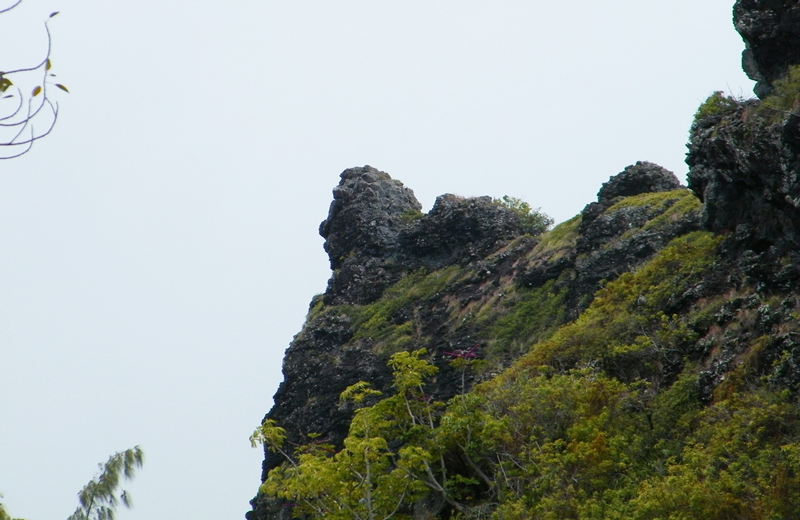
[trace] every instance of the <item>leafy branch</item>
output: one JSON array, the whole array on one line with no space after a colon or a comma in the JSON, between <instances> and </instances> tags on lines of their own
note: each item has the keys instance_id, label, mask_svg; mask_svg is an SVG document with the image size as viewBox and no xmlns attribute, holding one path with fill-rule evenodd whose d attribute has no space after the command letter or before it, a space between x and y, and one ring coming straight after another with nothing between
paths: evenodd
<instances>
[{"instance_id":1,"label":"leafy branch","mask_svg":"<svg viewBox=\"0 0 800 520\"><path fill-rule=\"evenodd\" d=\"M122 480L133 480L136 470L142 467L144 456L142 449L137 447L113 454L105 464L98 465L101 470L100 474L89 482L78 494L80 505L68 520L114 520L116 507L121 503L125 508L131 508L132 504L130 496L126 490L120 490Z\"/></svg>"},{"instance_id":2,"label":"leafy branch","mask_svg":"<svg viewBox=\"0 0 800 520\"><path fill-rule=\"evenodd\" d=\"M6 100L13 101L16 97L16 103L7 111L0 112L0 131L3 131L3 136L0 140L0 148L6 153L0 152L0 159L8 159L18 157L28 152L35 141L49 134L54 127L58 117L58 105L48 97L47 86L51 84L66 92L70 92L63 84L49 82L47 77L56 77L50 71L52 64L50 57L53 43L48 23L59 12L52 12L44 23L47 40L47 50L43 59L33 66L0 72L0 107L6 105ZM41 80L28 95L15 83L17 75L40 72ZM34 119L41 114L43 116L50 112L50 119L43 128L34 124ZM0 14L7 12L18 6L22 0L4 9L0 10Z\"/></svg>"}]
</instances>

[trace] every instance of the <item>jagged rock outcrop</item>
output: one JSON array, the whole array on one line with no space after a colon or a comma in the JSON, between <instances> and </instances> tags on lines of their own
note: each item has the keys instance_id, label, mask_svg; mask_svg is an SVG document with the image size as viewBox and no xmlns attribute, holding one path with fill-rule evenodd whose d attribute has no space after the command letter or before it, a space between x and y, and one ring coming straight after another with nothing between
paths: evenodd
<instances>
[{"instance_id":1,"label":"jagged rock outcrop","mask_svg":"<svg viewBox=\"0 0 800 520\"><path fill-rule=\"evenodd\" d=\"M733 395L800 395L800 125L795 96L792 109L755 101L728 100L697 113L688 145L688 191L670 171L649 162L636 162L602 184L597 199L574 218L543 234L527 232L519 212L487 197L440 196L429 214L422 214L413 192L387 174L368 166L343 171L328 217L320 227L333 272L325 294L314 298L304 327L286 351L283 382L267 417L286 428L288 443L304 444L313 432L338 449L345 438L353 409L338 402L341 391L360 380L389 395L392 391L387 358L394 352L423 348L439 372L426 383L425 395L443 402L480 382L513 384L545 365L544 374L567 376L578 366L630 386L639 399L616 411L611 423L631 414L644 414L651 433L666 416L727 399ZM743 60L761 98L780 87L779 79L800 54L797 1L780 0L738 0L734 8L735 25L747 43ZM473 484L461 510L487 518L500 498L489 485ZM434 492L405 510L416 519L450 518L455 510ZM292 505L258 495L248 520L289 520ZM463 460L454 449L442 463L465 482L488 478L472 461ZM652 449L653 466L672 464L681 454L663 451L671 441ZM466 354L480 360L480 370L460 373L450 361ZM606 457L605 436L588 436L578 451L597 445ZM282 461L265 450L262 479ZM680 440L691 450L700 444L685 432ZM508 468L516 472L527 453ZM678 390L659 401L674 383ZM504 414L503 397L494 410ZM521 423L535 419L525 416L514 419ZM489 463L502 464L497 453ZM573 476L564 486L579 482Z\"/></svg>"},{"instance_id":2,"label":"jagged rock outcrop","mask_svg":"<svg viewBox=\"0 0 800 520\"><path fill-rule=\"evenodd\" d=\"M604 182L597 195L599 204L610 206L620 198L632 196L644 193L672 191L683 187L673 172L653 163L645 161L637 161L634 165L630 165L617 175L611 177L608 182Z\"/></svg>"},{"instance_id":3,"label":"jagged rock outcrop","mask_svg":"<svg viewBox=\"0 0 800 520\"><path fill-rule=\"evenodd\" d=\"M733 7L734 26L745 42L746 47L742 55L742 66L749 78L757 82L754 91L761 100L772 92L774 81L784 76L789 66L800 63L800 4L795 0L738 0Z\"/></svg>"},{"instance_id":4,"label":"jagged rock outcrop","mask_svg":"<svg viewBox=\"0 0 800 520\"><path fill-rule=\"evenodd\" d=\"M561 275L565 269L571 269L573 274L568 283L561 283L568 287L568 317L573 320L591 302L591 297L601 284L614 279L638 265L666 245L671 239L699 228L699 207L671 171L652 163L639 161L608 180L598 192L598 201L588 204L581 213L574 250L571 255L559 254L557 262L536 262L531 270L524 274L522 280L532 288ZM663 197L646 198L639 203L621 203L625 198L649 193L665 193Z\"/></svg>"},{"instance_id":5,"label":"jagged rock outcrop","mask_svg":"<svg viewBox=\"0 0 800 520\"><path fill-rule=\"evenodd\" d=\"M370 166L346 169L341 175L341 182L334 190L328 218L320 224L320 235L326 239L324 247L328 254L333 272L324 298L326 304L367 304L379 298L386 287L397 281L404 273L420 268L440 268L455 264L464 264L483 257L504 242L521 234L522 228L519 215L488 197L466 198L448 194L438 197L431 211L426 216L420 212L421 206L410 189L388 175Z\"/></svg>"},{"instance_id":6,"label":"jagged rock outcrop","mask_svg":"<svg viewBox=\"0 0 800 520\"><path fill-rule=\"evenodd\" d=\"M464 264L483 258L497 249L499 245L522 234L519 217L512 211L494 202L490 197L465 198L447 194L437 198L431 211L403 231L400 238L404 253L412 264L417 263L428 268L439 268L455 264Z\"/></svg>"},{"instance_id":7,"label":"jagged rock outcrop","mask_svg":"<svg viewBox=\"0 0 800 520\"><path fill-rule=\"evenodd\" d=\"M528 304L528 297L552 281L556 283L546 291L565 295L549 312L547 331L576 316L589 302L602 281L611 280L647 259L676 235L698 227L699 204L669 171L650 163L637 163L611 179L600 190L588 227L577 220L563 225L567 230L558 245L540 244L538 238L525 233L518 214L488 197L466 198L443 194L428 214L421 214L413 192L386 174L368 166L343 171L328 217L319 228L334 271L325 294L313 300L307 323L286 351L283 370L285 379L275 396L275 405L266 417L286 426L290 442L304 442L308 433L316 433L336 445L345 437L352 410L339 406L338 395L348 386L362 379L388 393L391 375L384 363L393 344L427 348L440 371L428 388L437 399L446 400L461 388L461 376L450 367L448 353L477 348L490 359L495 369L466 378L467 385L490 376L521 354L508 347L507 333L495 332L501 328L516 331L520 326L507 323L527 318L512 316ZM256 502L250 519L284 518L286 511L270 501ZM417 276L425 290L411 285L407 293L398 292L397 286ZM266 453L263 477L282 460ZM387 327L401 332L384 333ZM524 332L512 332L521 339Z\"/></svg>"},{"instance_id":8,"label":"jagged rock outcrop","mask_svg":"<svg viewBox=\"0 0 800 520\"><path fill-rule=\"evenodd\" d=\"M750 249L760 252L774 247L778 253L796 251L800 248L800 116L789 114L777 114L762 107L758 101L749 101L737 105L722 113L699 119L692 127L686 162L691 167L688 176L689 186L704 203L702 217L703 226L712 231L724 234L734 234L742 249Z\"/></svg>"},{"instance_id":9,"label":"jagged rock outcrop","mask_svg":"<svg viewBox=\"0 0 800 520\"><path fill-rule=\"evenodd\" d=\"M333 191L334 200L331 204L328 217L320 226L320 235L326 239L324 247L328 254L333 272L325 297L327 303L368 303L380 297L384 288L398 279L402 269L394 265L400 244L400 231L407 226L408 215L419 213L421 206L412 192L399 181L390 178L387 174L369 166L346 169L340 176L342 180Z\"/></svg>"},{"instance_id":10,"label":"jagged rock outcrop","mask_svg":"<svg viewBox=\"0 0 800 520\"><path fill-rule=\"evenodd\" d=\"M579 244L578 248L581 253L593 249L601 242L626 228L624 222L616 222L610 226L603 222L595 224L595 220L605 211L623 198L649 192L662 192L676 190L683 187L672 172L653 163L640 161L625 168L622 172L610 178L608 182L604 182L597 195L598 201L587 205L581 213L582 218L580 228L584 239ZM627 227L634 227L631 221Z\"/></svg>"}]
</instances>

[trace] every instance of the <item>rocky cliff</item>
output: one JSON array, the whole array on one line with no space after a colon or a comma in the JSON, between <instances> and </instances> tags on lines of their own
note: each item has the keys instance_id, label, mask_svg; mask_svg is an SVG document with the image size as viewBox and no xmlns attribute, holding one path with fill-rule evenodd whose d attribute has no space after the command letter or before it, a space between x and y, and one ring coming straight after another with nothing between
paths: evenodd
<instances>
[{"instance_id":1,"label":"rocky cliff","mask_svg":"<svg viewBox=\"0 0 800 520\"><path fill-rule=\"evenodd\" d=\"M357 405L339 398L348 387L364 380L386 397L398 388L397 371L386 364L398 352L422 349L435 374L425 381L425 402L449 402L429 425L436 442L401 435L384 448L399 469L403 445L439 454L440 468L418 476L409 468L404 478L420 480L414 500L400 501L394 513L416 518L562 518L657 517L665 511L681 511L689 518L753 517L743 513L757 506L777 518L800 511L797 464L780 458L800 448L787 440L800 433L796 406L785 407L800 396L800 165L800 87L790 79L800 59L797 2L741 0L734 6L734 22L747 44L742 62L763 100L741 101L716 93L699 109L690 133L688 188L663 167L644 161L628 166L600 187L597 199L572 219L548 231L548 218L512 200L441 195L426 215L410 189L370 165L343 171L327 218L320 227L333 272L326 291L312 300L306 323L285 353L282 382L265 422L282 426L286 444L302 453L322 455L302 446L321 445L332 453L343 449ZM741 474L766 483L729 490L718 473L692 481L706 452L692 452L720 441L714 428L735 428L720 418L764 405L775 419L749 417L749 425L769 423L748 448L763 462ZM292 480L280 471L274 485L253 499L249 520L263 520L310 513L325 498L318 494L303 510L301 491L274 491ZM605 393L589 398L583 413L563 411L546 418L529 405L559 380L566 385L539 406L542 411L568 393L603 381ZM476 411L484 414L469 435L483 440L460 443L457 431L443 427ZM584 439L576 424L613 407L615 418ZM286 461L287 452L265 449L262 482ZM683 484L700 498L665 505L658 496L682 495ZM539 448L550 455L529 455L534 436ZM467 396L477 403L468 413L461 408ZM495 420L507 433L485 431ZM752 498L724 501L738 493L752 493ZM568 414L570 425L549 431ZM723 463L725 478L739 475ZM702 505L715 492L719 503ZM594 454L581 460L580 449Z\"/></svg>"}]
</instances>

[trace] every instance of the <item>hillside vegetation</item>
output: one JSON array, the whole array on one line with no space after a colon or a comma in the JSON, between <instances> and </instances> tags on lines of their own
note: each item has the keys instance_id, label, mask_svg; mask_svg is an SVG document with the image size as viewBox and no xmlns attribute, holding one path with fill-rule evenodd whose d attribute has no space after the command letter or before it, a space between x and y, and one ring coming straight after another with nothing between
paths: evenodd
<instances>
[{"instance_id":1,"label":"hillside vegetation","mask_svg":"<svg viewBox=\"0 0 800 520\"><path fill-rule=\"evenodd\" d=\"M326 292L314 298L305 325L285 353L284 377L273 407L250 440L265 449L262 482L248 520L303 518L362 520L414 519L573 520L781 520L800 518L800 98L800 10L795 2L760 3L738 0L733 10L737 29L748 43L743 61L761 99L741 100L716 91L697 109L687 145L688 189L670 172L650 162L637 162L610 178L580 214L550 230L550 219L518 199L442 195L426 215L410 189L371 166L344 170L321 231L333 271Z\"/></svg>"}]
</instances>

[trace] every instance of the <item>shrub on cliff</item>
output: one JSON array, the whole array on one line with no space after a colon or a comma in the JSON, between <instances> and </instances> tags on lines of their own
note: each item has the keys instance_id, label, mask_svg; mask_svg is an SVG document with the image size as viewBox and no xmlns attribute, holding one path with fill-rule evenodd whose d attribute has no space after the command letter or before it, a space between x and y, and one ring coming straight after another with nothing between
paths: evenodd
<instances>
[{"instance_id":1,"label":"shrub on cliff","mask_svg":"<svg viewBox=\"0 0 800 520\"><path fill-rule=\"evenodd\" d=\"M534 236L539 235L547 231L554 222L552 218L540 211L540 208L534 209L526 201L506 195L499 199L494 199L494 203L511 210L516 214L520 221L523 232Z\"/></svg>"},{"instance_id":2,"label":"shrub on cliff","mask_svg":"<svg viewBox=\"0 0 800 520\"><path fill-rule=\"evenodd\" d=\"M776 111L785 113L790 112L800 116L798 112L800 101L800 65L796 65L789 68L786 75L775 82L773 92L763 102L764 106Z\"/></svg>"},{"instance_id":3,"label":"shrub on cliff","mask_svg":"<svg viewBox=\"0 0 800 520\"><path fill-rule=\"evenodd\" d=\"M731 96L727 96L723 91L715 91L699 106L694 116L694 123L710 117L723 115L736 109L739 105L739 100Z\"/></svg>"},{"instance_id":4,"label":"shrub on cliff","mask_svg":"<svg viewBox=\"0 0 800 520\"><path fill-rule=\"evenodd\" d=\"M388 364L393 369L395 394L380 400L372 406L364 406L367 401L374 400L382 393L371 389L368 383L360 382L350 386L341 395L342 402L351 402L357 407L342 449L335 453L332 446L313 440L304 446L287 449L285 431L269 419L251 435L251 445L264 444L272 451L283 455L285 463L271 471L259 490L262 494L292 502L294 516L345 520L410 519L409 512L414 502L428 490L432 490L457 507L449 488L443 461L433 440L436 416L443 405L425 396L424 382L438 372L437 368L421 358L425 349L413 352L401 352L392 356Z\"/></svg>"}]
</instances>

